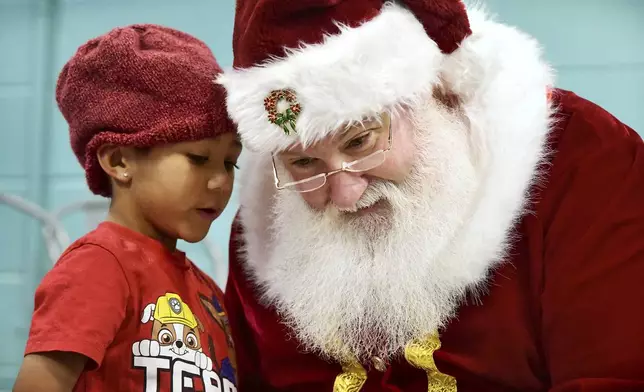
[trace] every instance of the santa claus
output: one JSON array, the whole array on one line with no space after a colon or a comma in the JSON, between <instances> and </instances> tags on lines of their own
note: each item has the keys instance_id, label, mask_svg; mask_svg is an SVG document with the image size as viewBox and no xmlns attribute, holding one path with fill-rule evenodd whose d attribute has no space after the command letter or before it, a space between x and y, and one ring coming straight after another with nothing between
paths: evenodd
<instances>
[{"instance_id":1,"label":"santa claus","mask_svg":"<svg viewBox=\"0 0 644 392\"><path fill-rule=\"evenodd\" d=\"M237 352L240 391L567 391L644 391L644 245L644 143L634 131L596 105L568 91L554 88L554 77L536 41L519 30L493 21L482 10L466 8L459 0L281 0L237 0L233 46L235 67L216 80L228 90L227 106L249 153L242 169L240 210L231 235L231 263L226 304Z\"/></svg>"}]
</instances>

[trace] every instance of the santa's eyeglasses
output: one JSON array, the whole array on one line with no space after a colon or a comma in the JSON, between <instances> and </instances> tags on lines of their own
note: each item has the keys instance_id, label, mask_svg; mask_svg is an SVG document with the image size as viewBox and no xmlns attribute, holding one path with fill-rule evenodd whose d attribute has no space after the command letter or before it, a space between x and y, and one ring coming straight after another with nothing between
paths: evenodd
<instances>
[{"instance_id":1,"label":"santa's eyeglasses","mask_svg":"<svg viewBox=\"0 0 644 392\"><path fill-rule=\"evenodd\" d=\"M272 162L275 186L279 190L289 190L296 191L300 193L312 192L321 188L325 185L329 176L342 172L349 172L356 173L369 171L379 166L384 163L386 157L386 153L392 149L392 135L391 118L390 116L388 130L388 144L387 148L374 151L359 159L349 162L343 162L341 168L331 171L322 173L300 180L281 184L279 178L274 155L272 155Z\"/></svg>"}]
</instances>

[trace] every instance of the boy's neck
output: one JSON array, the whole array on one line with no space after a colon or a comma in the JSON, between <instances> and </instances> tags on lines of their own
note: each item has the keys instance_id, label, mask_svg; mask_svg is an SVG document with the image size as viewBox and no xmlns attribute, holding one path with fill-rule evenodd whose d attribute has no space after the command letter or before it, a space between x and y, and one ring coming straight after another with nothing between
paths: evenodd
<instances>
[{"instance_id":1,"label":"boy's neck","mask_svg":"<svg viewBox=\"0 0 644 392\"><path fill-rule=\"evenodd\" d=\"M113 199L106 220L120 225L149 237L162 243L165 247L173 252L176 248L177 239L169 237L157 229L134 209L120 203Z\"/></svg>"}]
</instances>

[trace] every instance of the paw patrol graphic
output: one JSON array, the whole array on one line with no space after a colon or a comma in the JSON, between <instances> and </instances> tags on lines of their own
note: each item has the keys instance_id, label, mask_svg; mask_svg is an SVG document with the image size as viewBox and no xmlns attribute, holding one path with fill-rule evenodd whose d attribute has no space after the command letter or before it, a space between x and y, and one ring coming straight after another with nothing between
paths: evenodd
<instances>
[{"instance_id":1,"label":"paw patrol graphic","mask_svg":"<svg viewBox=\"0 0 644 392\"><path fill-rule=\"evenodd\" d=\"M237 391L233 381L221 376L213 368L213 360L203 352L201 335L204 331L203 325L179 295L170 292L158 298L156 302L148 304L142 312L141 323L146 324L151 323L151 331L150 338L137 341L132 345L133 363L134 368L145 369L145 392L157 392L160 386L169 382L173 390L181 390L185 387L195 391Z\"/></svg>"},{"instance_id":2,"label":"paw patrol graphic","mask_svg":"<svg viewBox=\"0 0 644 392\"><path fill-rule=\"evenodd\" d=\"M156 304L149 304L144 308L141 323L153 322L151 338L133 344L133 354L144 356L179 358L193 363L202 369L212 370L212 360L202 353L199 331L203 332L203 327L187 305L175 294L170 293L158 298Z\"/></svg>"}]
</instances>

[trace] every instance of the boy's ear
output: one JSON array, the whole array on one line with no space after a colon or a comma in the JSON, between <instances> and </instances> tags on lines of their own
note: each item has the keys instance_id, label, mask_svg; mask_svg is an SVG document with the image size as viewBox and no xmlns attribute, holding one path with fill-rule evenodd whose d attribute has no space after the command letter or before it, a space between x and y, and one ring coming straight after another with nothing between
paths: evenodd
<instances>
[{"instance_id":1,"label":"boy's ear","mask_svg":"<svg viewBox=\"0 0 644 392\"><path fill-rule=\"evenodd\" d=\"M127 158L127 153L123 147L107 144L100 146L97 151L97 159L103 170L106 174L114 180L120 183L125 184L130 182L132 178L132 168L129 161Z\"/></svg>"}]
</instances>

